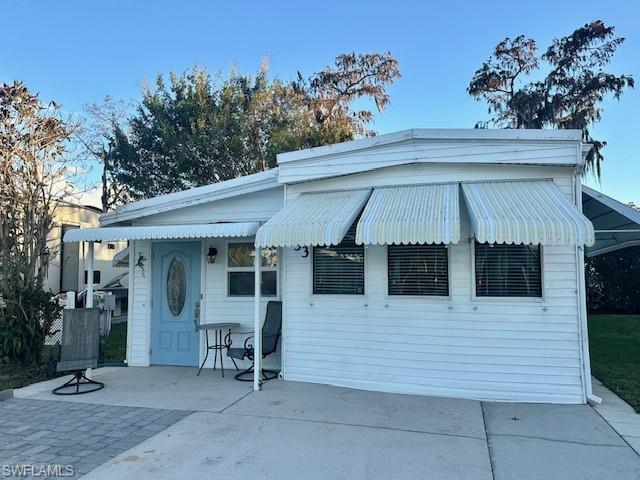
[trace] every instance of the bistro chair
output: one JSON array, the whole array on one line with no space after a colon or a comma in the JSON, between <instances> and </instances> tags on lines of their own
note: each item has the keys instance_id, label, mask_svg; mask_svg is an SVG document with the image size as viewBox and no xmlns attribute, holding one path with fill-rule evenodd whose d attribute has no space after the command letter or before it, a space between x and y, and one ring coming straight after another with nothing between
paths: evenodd
<instances>
[{"instance_id":1,"label":"bistro chair","mask_svg":"<svg viewBox=\"0 0 640 480\"><path fill-rule=\"evenodd\" d=\"M281 335L282 313L282 302L278 301L269 301L267 305L266 317L262 329L262 359L276 352L279 339ZM240 381L252 381L255 363L253 341L252 343L253 335L245 339L243 348L233 348L231 340L227 341L228 345L227 354L232 360L236 359L240 360L249 359L252 363L249 368L235 375L235 378ZM278 376L278 371L262 369L262 380L266 381L274 379Z\"/></svg>"},{"instance_id":2,"label":"bistro chair","mask_svg":"<svg viewBox=\"0 0 640 480\"><path fill-rule=\"evenodd\" d=\"M100 312L98 308L89 309L70 309L64 310L63 319L62 342L59 346L59 360L56 368L58 372L72 372L73 376L69 381L53 390L55 395L72 395L89 393L104 388L104 384L90 379L86 377L86 369L91 368L96 368L99 355L100 333Z\"/></svg>"}]
</instances>

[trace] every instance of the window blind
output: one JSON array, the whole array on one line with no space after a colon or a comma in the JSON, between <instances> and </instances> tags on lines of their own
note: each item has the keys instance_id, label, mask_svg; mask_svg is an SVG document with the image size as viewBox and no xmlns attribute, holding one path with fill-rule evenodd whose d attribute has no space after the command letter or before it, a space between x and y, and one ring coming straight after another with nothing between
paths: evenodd
<instances>
[{"instance_id":1,"label":"window blind","mask_svg":"<svg viewBox=\"0 0 640 480\"><path fill-rule=\"evenodd\" d=\"M341 243L336 246L318 246L313 248L313 294L364 294L364 246L355 244L356 221L349 230Z\"/></svg>"},{"instance_id":2,"label":"window blind","mask_svg":"<svg viewBox=\"0 0 640 480\"><path fill-rule=\"evenodd\" d=\"M388 245L388 295L449 296L448 271L448 252L446 246L441 244L424 244L420 245Z\"/></svg>"},{"instance_id":3,"label":"window blind","mask_svg":"<svg viewBox=\"0 0 640 480\"><path fill-rule=\"evenodd\" d=\"M475 262L476 296L481 297L542 297L541 258L540 245L520 245L475 243Z\"/></svg>"}]
</instances>

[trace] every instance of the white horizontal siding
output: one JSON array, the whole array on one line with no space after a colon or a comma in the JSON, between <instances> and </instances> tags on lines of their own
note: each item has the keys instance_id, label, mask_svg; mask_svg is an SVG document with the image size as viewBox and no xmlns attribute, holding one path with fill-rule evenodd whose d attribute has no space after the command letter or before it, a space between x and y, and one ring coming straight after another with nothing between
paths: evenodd
<instances>
[{"instance_id":1,"label":"white horizontal siding","mask_svg":"<svg viewBox=\"0 0 640 480\"><path fill-rule=\"evenodd\" d=\"M132 241L133 256L135 264L140 255L144 256L144 270L137 266L130 273L130 285L133 285L133 294L129 299L129 320L131 324L128 330L130 336L127 340L129 344L128 350L129 354L128 362L129 366L148 366L150 361L149 354L150 316L151 282L151 241Z\"/></svg>"},{"instance_id":2,"label":"white horizontal siding","mask_svg":"<svg viewBox=\"0 0 640 480\"><path fill-rule=\"evenodd\" d=\"M279 164L279 182L284 183L293 183L345 175L387 167L411 163L484 164L506 164L519 165L534 164L557 165L573 165L577 164L579 142L571 141L534 142L466 141L417 141L413 140L391 145L367 148L351 152L322 156L283 163Z\"/></svg>"},{"instance_id":3,"label":"white horizontal siding","mask_svg":"<svg viewBox=\"0 0 640 480\"><path fill-rule=\"evenodd\" d=\"M218 255L215 264L205 263L204 288L203 323L218 322L236 322L241 325L235 332L252 332L248 334L234 334L232 338L234 347L242 347L247 336L253 335L254 323L254 297L227 297L226 263L228 242L222 239L216 239L209 241L203 241L204 253L210 245L218 249ZM281 345L279 345L277 353L267 357L264 361L264 368L280 370L280 355ZM266 311L266 306L269 300L276 300L276 298L264 298L261 307L261 317L263 322ZM230 358L224 358L225 368L234 368ZM250 364L248 361L243 362L236 360L240 368L248 368ZM204 357L204 335L201 339L201 362ZM206 366L213 367L213 357L210 353ZM241 241L253 242L253 238L249 238Z\"/></svg>"},{"instance_id":4,"label":"white horizontal siding","mask_svg":"<svg viewBox=\"0 0 640 480\"><path fill-rule=\"evenodd\" d=\"M311 256L303 258L299 252L287 249L285 310L286 326L284 352L285 375L287 379L385 391L497 400L572 403L583 403L578 317L575 248L567 246L543 246L544 298L524 300L474 298L473 291L472 259L468 217L462 208L462 241L449 247L450 263L450 297L444 299L387 296L386 246L367 246L365 256L366 294L362 296L320 296L311 294ZM324 183L323 189L357 187L361 182L374 187L378 181L394 181L390 178L407 175L412 183L429 182L435 166L405 166L387 169L383 179L381 172L369 173L287 187L293 198L302 191L316 191L318 183ZM571 171L552 167L519 167L498 166L501 177L516 178L522 169L529 178L552 178L571 202L573 197ZM484 167L469 166L451 181L482 177ZM451 173L442 172L441 178L450 177Z\"/></svg>"}]
</instances>

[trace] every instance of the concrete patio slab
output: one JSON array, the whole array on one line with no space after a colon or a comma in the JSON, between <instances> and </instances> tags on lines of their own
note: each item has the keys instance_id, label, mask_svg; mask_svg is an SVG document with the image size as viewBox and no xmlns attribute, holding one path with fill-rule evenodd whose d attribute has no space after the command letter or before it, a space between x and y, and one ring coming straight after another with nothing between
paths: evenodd
<instances>
[{"instance_id":1,"label":"concrete patio slab","mask_svg":"<svg viewBox=\"0 0 640 480\"><path fill-rule=\"evenodd\" d=\"M247 396L228 409L227 413L264 417L292 419L329 423L389 428L410 431L463 436L485 440L484 426L480 402L474 401L446 398L390 394L321 385L279 381L266 383L259 394Z\"/></svg>"},{"instance_id":2,"label":"concrete patio slab","mask_svg":"<svg viewBox=\"0 0 640 480\"><path fill-rule=\"evenodd\" d=\"M187 367L163 367L135 367L96 369L93 373L95 378L105 383L105 389L89 394L63 397L65 401L86 403L195 411L220 412L246 395L252 392L251 384L235 381L231 370L223 379L219 371L203 370L200 376L196 376L197 368ZM13 391L16 398L29 398L45 400L62 400L59 396L53 395L50 390L63 383L64 379L58 378Z\"/></svg>"},{"instance_id":3,"label":"concrete patio slab","mask_svg":"<svg viewBox=\"0 0 640 480\"><path fill-rule=\"evenodd\" d=\"M479 439L411 432L399 430L332 424L275 418L259 418L225 414L195 413L91 472L86 479L135 479L222 478L247 479L264 478L347 479L434 478L486 480L493 478L485 442Z\"/></svg>"},{"instance_id":4,"label":"concrete patio slab","mask_svg":"<svg viewBox=\"0 0 640 480\"><path fill-rule=\"evenodd\" d=\"M580 444L568 442L561 442L522 437L504 437L488 435L495 480L530 480L551 479L574 480L637 480L640 476L640 462L635 452L629 447Z\"/></svg>"},{"instance_id":5,"label":"concrete patio slab","mask_svg":"<svg viewBox=\"0 0 640 480\"><path fill-rule=\"evenodd\" d=\"M600 414L588 405L510 404L380 393L305 383L273 381L265 384L262 392L254 393L249 383L235 382L231 373L223 380L219 372L205 371L197 378L195 368L167 367L97 369L93 376L108 385L104 390L76 397L51 396L50 390L62 382L62 378L17 390L15 402L34 402L51 406L11 424L11 448L0 449L0 459L11 461L82 462L81 473L91 470L89 478L106 479L183 478L254 477L293 478L428 478L522 480L546 478L581 479L640 479L640 458L630 446L636 437L621 437L610 425L631 419L628 405L605 399ZM56 437L43 416L65 420L55 427L65 435ZM133 441L126 452L117 443L123 435ZM604 412L610 415L611 422L604 421ZM83 440L76 446L75 436Z\"/></svg>"},{"instance_id":6,"label":"concrete patio slab","mask_svg":"<svg viewBox=\"0 0 640 480\"><path fill-rule=\"evenodd\" d=\"M588 405L563 405L541 404L485 402L483 406L487 431L488 434L512 437L522 437L600 445L625 446L624 440Z\"/></svg>"},{"instance_id":7,"label":"concrete patio slab","mask_svg":"<svg viewBox=\"0 0 640 480\"><path fill-rule=\"evenodd\" d=\"M510 404L501 403L483 403L489 448L491 456L495 480L557 478L568 480L604 479L621 480L640 478L640 458L633 450L590 406L582 405Z\"/></svg>"}]
</instances>

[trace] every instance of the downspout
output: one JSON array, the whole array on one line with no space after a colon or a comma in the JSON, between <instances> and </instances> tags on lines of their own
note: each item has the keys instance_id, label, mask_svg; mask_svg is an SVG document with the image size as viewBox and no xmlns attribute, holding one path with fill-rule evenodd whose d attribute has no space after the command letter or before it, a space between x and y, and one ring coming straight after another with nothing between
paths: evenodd
<instances>
[{"instance_id":1,"label":"downspout","mask_svg":"<svg viewBox=\"0 0 640 480\"><path fill-rule=\"evenodd\" d=\"M583 388L586 401L591 404L600 404L602 400L593 394L591 376L589 344L586 301L585 265L584 258L584 246L577 245L575 251L577 271L577 289L578 311L579 334L581 346L582 373L583 379ZM579 158L579 163L575 170L574 179L574 202L578 211L582 212L582 188L581 177L584 165L584 159L582 150L582 146L578 146Z\"/></svg>"}]
</instances>

